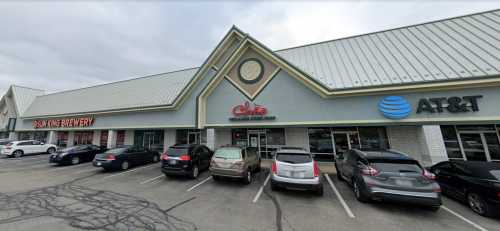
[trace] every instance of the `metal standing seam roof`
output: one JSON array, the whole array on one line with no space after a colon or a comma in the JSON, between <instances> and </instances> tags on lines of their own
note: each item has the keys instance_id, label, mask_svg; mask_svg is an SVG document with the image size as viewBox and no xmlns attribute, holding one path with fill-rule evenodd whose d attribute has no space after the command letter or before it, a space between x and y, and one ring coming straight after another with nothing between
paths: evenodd
<instances>
[{"instance_id":1,"label":"metal standing seam roof","mask_svg":"<svg viewBox=\"0 0 500 231\"><path fill-rule=\"evenodd\" d=\"M13 98L14 100L17 111L17 116L23 116L23 115L28 108L38 95L39 96L44 94L46 93L42 90L25 87L14 85L12 85L10 89L11 89Z\"/></svg>"},{"instance_id":2,"label":"metal standing seam roof","mask_svg":"<svg viewBox=\"0 0 500 231\"><path fill-rule=\"evenodd\" d=\"M275 53L309 75L330 90L376 87L384 86L491 77L500 75L500 10L485 12L400 28L312 44L275 51ZM39 96L23 115L26 117L83 113L172 104L195 74L198 68L183 70L68 91Z\"/></svg>"},{"instance_id":3,"label":"metal standing seam roof","mask_svg":"<svg viewBox=\"0 0 500 231\"><path fill-rule=\"evenodd\" d=\"M274 52L305 72L331 90L340 89L358 88L415 83L419 83L496 76L500 75L500 10L486 12L384 31L281 50Z\"/></svg>"},{"instance_id":4,"label":"metal standing seam roof","mask_svg":"<svg viewBox=\"0 0 500 231\"><path fill-rule=\"evenodd\" d=\"M25 113L24 117L40 116L47 115L72 114L87 112L91 112L106 111L127 108L139 108L151 106L166 105L172 104L176 98L185 87L199 68L192 68L183 70L138 78L74 90L59 92L45 95L37 97L34 102Z\"/></svg>"}]
</instances>

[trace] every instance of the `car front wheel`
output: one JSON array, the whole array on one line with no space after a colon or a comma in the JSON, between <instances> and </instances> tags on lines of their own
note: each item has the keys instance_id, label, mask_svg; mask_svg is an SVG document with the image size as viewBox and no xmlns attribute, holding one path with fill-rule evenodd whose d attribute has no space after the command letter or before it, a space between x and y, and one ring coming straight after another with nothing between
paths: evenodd
<instances>
[{"instance_id":1,"label":"car front wheel","mask_svg":"<svg viewBox=\"0 0 500 231\"><path fill-rule=\"evenodd\" d=\"M491 211L488 205L485 201L479 194L475 193L472 192L467 195L467 201L470 208L476 213L482 216L491 216Z\"/></svg>"},{"instance_id":2,"label":"car front wheel","mask_svg":"<svg viewBox=\"0 0 500 231\"><path fill-rule=\"evenodd\" d=\"M152 162L155 163L159 162L159 156L158 155L154 155L153 158Z\"/></svg>"},{"instance_id":3,"label":"car front wheel","mask_svg":"<svg viewBox=\"0 0 500 231\"><path fill-rule=\"evenodd\" d=\"M245 184L250 184L252 181L252 171L248 170L247 170L244 175L243 182Z\"/></svg>"},{"instance_id":4,"label":"car front wheel","mask_svg":"<svg viewBox=\"0 0 500 231\"><path fill-rule=\"evenodd\" d=\"M353 180L353 191L357 200L364 203L369 201L369 198L364 194L362 190L361 185L357 179Z\"/></svg>"},{"instance_id":5,"label":"car front wheel","mask_svg":"<svg viewBox=\"0 0 500 231\"><path fill-rule=\"evenodd\" d=\"M80 162L80 158L76 156L75 156L71 158L71 164L74 165L81 163Z\"/></svg>"},{"instance_id":6,"label":"car front wheel","mask_svg":"<svg viewBox=\"0 0 500 231\"><path fill-rule=\"evenodd\" d=\"M54 153L56 150L56 149L52 147L47 149L47 153L50 154Z\"/></svg>"},{"instance_id":7,"label":"car front wheel","mask_svg":"<svg viewBox=\"0 0 500 231\"><path fill-rule=\"evenodd\" d=\"M199 169L198 165L194 165L192 170L191 172L191 176L190 176L192 179L196 179L197 178L199 173Z\"/></svg>"}]
</instances>

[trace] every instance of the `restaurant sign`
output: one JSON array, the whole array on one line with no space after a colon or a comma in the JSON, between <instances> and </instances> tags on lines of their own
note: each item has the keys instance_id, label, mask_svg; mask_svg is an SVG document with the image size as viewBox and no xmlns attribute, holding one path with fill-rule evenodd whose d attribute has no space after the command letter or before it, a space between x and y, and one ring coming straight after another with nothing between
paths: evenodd
<instances>
[{"instance_id":1,"label":"restaurant sign","mask_svg":"<svg viewBox=\"0 0 500 231\"><path fill-rule=\"evenodd\" d=\"M267 120L274 120L277 118L274 116L269 116L267 115L268 111L266 107L259 105L255 104L251 105L248 101L243 104L239 105L238 105L232 108L232 113L234 117L229 118L230 121L246 121Z\"/></svg>"},{"instance_id":2,"label":"restaurant sign","mask_svg":"<svg viewBox=\"0 0 500 231\"><path fill-rule=\"evenodd\" d=\"M58 119L38 120L34 120L33 122L33 126L35 129L44 128L66 128L83 127L87 127L92 126L94 122L94 118L92 117L80 117L76 118L70 118Z\"/></svg>"}]
</instances>

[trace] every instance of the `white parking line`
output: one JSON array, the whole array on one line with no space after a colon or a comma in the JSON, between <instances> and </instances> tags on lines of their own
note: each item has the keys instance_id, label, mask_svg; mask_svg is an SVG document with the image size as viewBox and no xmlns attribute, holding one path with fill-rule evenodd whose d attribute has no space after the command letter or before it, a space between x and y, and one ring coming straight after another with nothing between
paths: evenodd
<instances>
[{"instance_id":1,"label":"white parking line","mask_svg":"<svg viewBox=\"0 0 500 231\"><path fill-rule=\"evenodd\" d=\"M145 184L153 181L157 179L159 179L165 177L165 175L161 175L156 177L140 182L140 184Z\"/></svg>"},{"instance_id":2,"label":"white parking line","mask_svg":"<svg viewBox=\"0 0 500 231\"><path fill-rule=\"evenodd\" d=\"M339 192L333 183L328 174L325 173L324 175L339 200L344 208L347 214L350 218L355 218L355 217L351 210Z\"/></svg>"},{"instance_id":3,"label":"white parking line","mask_svg":"<svg viewBox=\"0 0 500 231\"><path fill-rule=\"evenodd\" d=\"M473 222L459 214L453 211L445 206L441 206L441 208L442 208L448 212L462 220L471 225L477 229L481 231L488 231L488 230Z\"/></svg>"},{"instance_id":4,"label":"white parking line","mask_svg":"<svg viewBox=\"0 0 500 231\"><path fill-rule=\"evenodd\" d=\"M123 172L107 176L102 178L102 179L106 179L117 176L122 175L133 172L147 168L158 166L155 164L151 164L153 165L150 165L142 167L137 168Z\"/></svg>"},{"instance_id":5,"label":"white parking line","mask_svg":"<svg viewBox=\"0 0 500 231\"><path fill-rule=\"evenodd\" d=\"M208 181L212 179L212 176L210 176L208 177L202 181L197 184L193 186L187 190L188 192L193 190L197 187Z\"/></svg>"},{"instance_id":6,"label":"white parking line","mask_svg":"<svg viewBox=\"0 0 500 231\"><path fill-rule=\"evenodd\" d=\"M256 203L260 197L264 189L264 188L267 184L270 179L271 175L272 174L268 174L268 175L265 180L263 184L260 188L258 192L254 198L252 202L252 203Z\"/></svg>"}]
</instances>

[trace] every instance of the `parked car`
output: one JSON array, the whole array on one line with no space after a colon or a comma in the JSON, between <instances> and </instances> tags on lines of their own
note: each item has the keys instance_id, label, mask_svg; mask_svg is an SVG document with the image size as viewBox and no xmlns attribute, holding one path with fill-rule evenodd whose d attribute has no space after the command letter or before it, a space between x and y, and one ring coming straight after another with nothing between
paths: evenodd
<instances>
[{"instance_id":1,"label":"parked car","mask_svg":"<svg viewBox=\"0 0 500 231\"><path fill-rule=\"evenodd\" d=\"M500 208L500 163L475 161L445 161L437 164L429 168L436 176L436 180L441 186L444 195L451 197L468 204L471 209L478 214L484 216L491 216L498 215Z\"/></svg>"},{"instance_id":2,"label":"parked car","mask_svg":"<svg viewBox=\"0 0 500 231\"><path fill-rule=\"evenodd\" d=\"M46 153L52 154L53 153L57 150L57 146L52 144L46 144L46 143L34 140L25 140L23 141L14 141L7 144L2 148L2 154L6 155L10 157L21 157L21 156L29 154Z\"/></svg>"},{"instance_id":3,"label":"parked car","mask_svg":"<svg viewBox=\"0 0 500 231\"><path fill-rule=\"evenodd\" d=\"M13 140L5 139L0 139L0 151L2 150L4 146L11 142L13 142Z\"/></svg>"},{"instance_id":4,"label":"parked car","mask_svg":"<svg viewBox=\"0 0 500 231\"><path fill-rule=\"evenodd\" d=\"M104 153L98 154L97 153L93 161L93 165L96 167L101 167L106 170L115 169L126 170L133 166L141 165L143 164L159 162L160 158L160 154L155 151L151 151L143 147L135 146L126 146L109 150Z\"/></svg>"},{"instance_id":5,"label":"parked car","mask_svg":"<svg viewBox=\"0 0 500 231\"><path fill-rule=\"evenodd\" d=\"M71 147L59 150L49 156L49 163L56 163L61 165L64 164L68 164L75 165L84 162L88 162L93 160L96 154L102 153L107 150L95 145L79 145Z\"/></svg>"},{"instance_id":6,"label":"parked car","mask_svg":"<svg viewBox=\"0 0 500 231\"><path fill-rule=\"evenodd\" d=\"M197 178L200 172L200 171L208 169L210 165L210 161L213 153L209 148L203 145L189 144L191 145L175 145L170 147L162 156L162 171L166 176L177 175L184 175L189 176L192 178Z\"/></svg>"},{"instance_id":7,"label":"parked car","mask_svg":"<svg viewBox=\"0 0 500 231\"><path fill-rule=\"evenodd\" d=\"M276 190L280 188L301 189L305 189L315 191L319 196L323 195L323 185L321 180L320 171L317 162L313 160L311 153L300 149L282 149L276 153L271 168L272 172L271 179L271 189Z\"/></svg>"},{"instance_id":8,"label":"parked car","mask_svg":"<svg viewBox=\"0 0 500 231\"><path fill-rule=\"evenodd\" d=\"M362 202L367 202L371 200L383 200L410 203L429 207L432 210L437 211L442 203L440 194L441 188L435 180L435 175L425 169L415 160L405 154L390 150L361 150L353 149L348 151L343 155L338 155L335 165L337 172L338 179L345 181L352 186L356 198Z\"/></svg>"},{"instance_id":9,"label":"parked car","mask_svg":"<svg viewBox=\"0 0 500 231\"><path fill-rule=\"evenodd\" d=\"M211 160L209 171L213 177L213 179L217 181L224 177L234 178L238 178L242 179L245 184L250 184L252 180L252 176L254 172L260 171L260 167L261 159L257 152L257 148L249 148L239 147L233 146L235 147L223 147L216 150Z\"/></svg>"}]
</instances>

